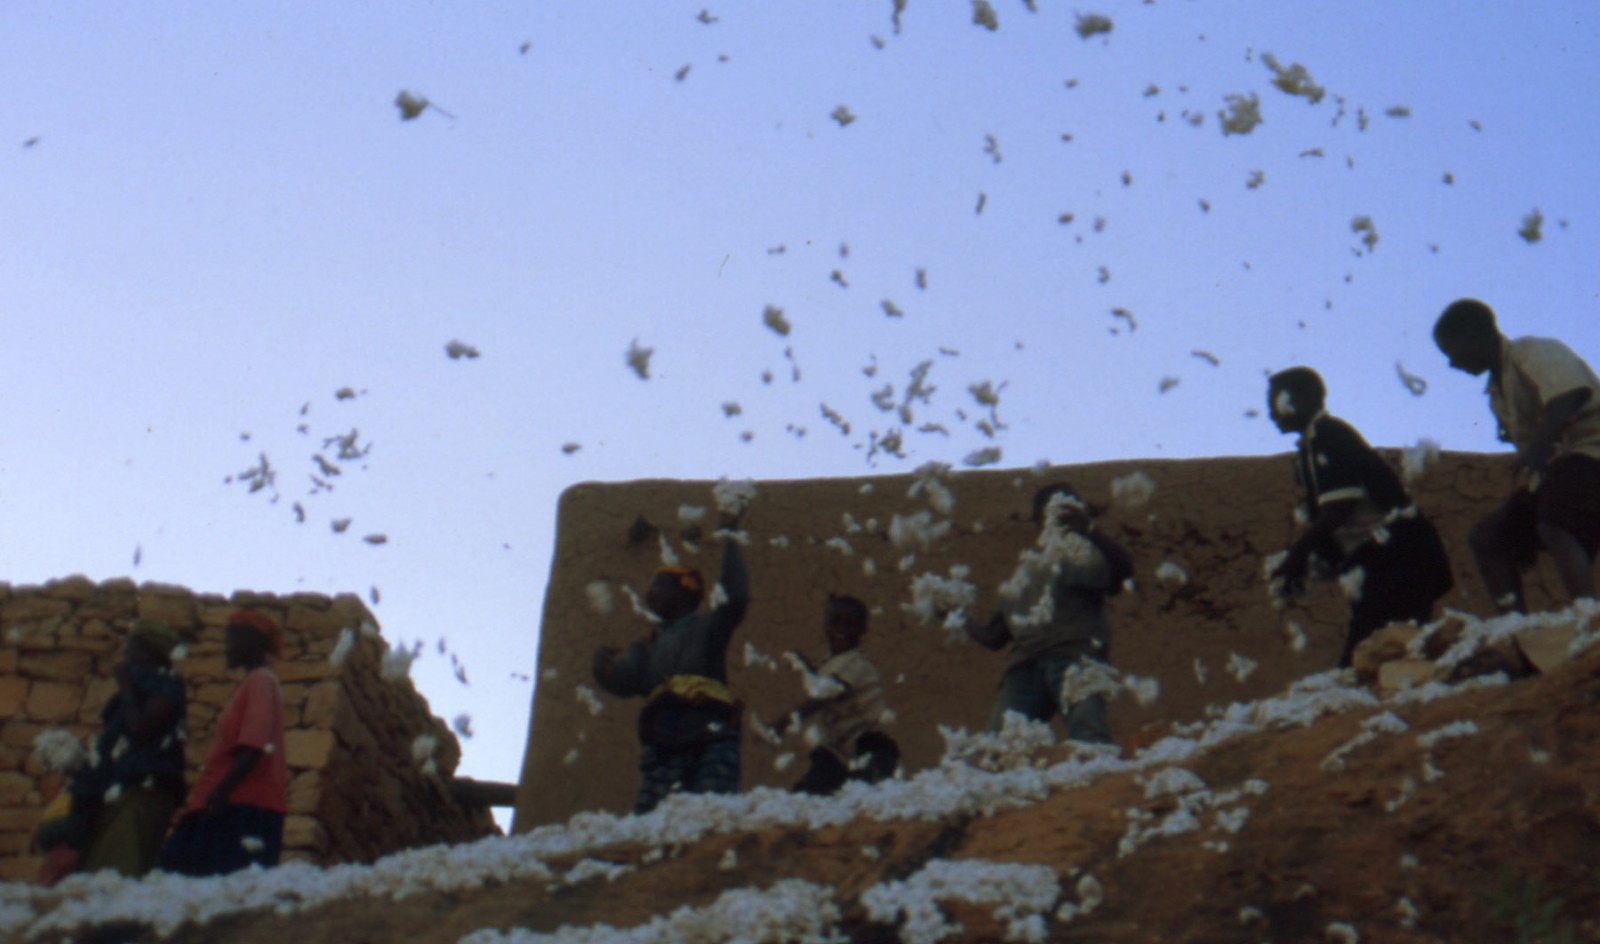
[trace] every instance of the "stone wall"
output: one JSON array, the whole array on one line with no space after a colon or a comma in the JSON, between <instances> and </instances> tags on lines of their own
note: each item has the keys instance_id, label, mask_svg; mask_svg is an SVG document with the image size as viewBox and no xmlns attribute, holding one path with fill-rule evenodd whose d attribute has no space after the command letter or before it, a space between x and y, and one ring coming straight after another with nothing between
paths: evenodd
<instances>
[{"instance_id":1,"label":"stone wall","mask_svg":"<svg viewBox=\"0 0 1600 944\"><path fill-rule=\"evenodd\" d=\"M1100 521L1135 555L1137 591L1112 600L1113 661L1126 672L1159 679L1161 696L1147 707L1124 695L1111 706L1114 734L1134 738L1145 725L1200 718L1208 704L1257 699L1336 661L1349 613L1337 585L1319 585L1308 598L1279 611L1270 604L1262 577L1262 558L1287 546L1296 534L1292 459L1273 457L1132 461L1054 468L1041 476L1029 471L961 471L948 480L955 499L949 534L904 569L887 533L893 515L928 509L925 497L907 497L913 477L764 482L746 519L753 602L729 652L730 685L755 715L769 722L804 699L797 675L786 667L771 668L763 659L796 648L818 661L827 653L820 631L822 604L829 592L854 593L874 609L872 629L863 646L883 675L908 771L934 764L944 749L938 725L983 727L1008 658L920 625L903 610L913 575L966 563L979 593L977 611L985 616L995 604L995 590L1037 534L1029 518L1031 495L1045 481L1072 481L1092 504L1110 507ZM641 702L600 695L590 673L591 653L600 642L622 645L648 628L619 591L624 584L641 592L660 559L663 533L675 552L715 581L719 544L708 536L684 544L695 528L679 518L679 505L712 506L709 482L646 481L572 486L561 498L554 560L544 608L529 742L518 798L515 830L521 831L587 809L628 810L638 783L635 720ZM1413 494L1444 535L1458 582L1445 605L1479 614L1489 610L1466 545L1466 530L1513 485L1507 456L1447 454L1421 479ZM776 749L752 737L746 726L743 785L790 785L804 769L806 746L793 736ZM1111 502L1111 480L1138 470L1157 484L1148 504L1133 509ZM602 579L613 589L614 609L605 615L592 608L585 588ZM1547 568L1530 581L1530 600L1538 606L1556 583ZM1183 568L1188 582L1157 578L1166 561ZM1229 672L1235 654L1256 666ZM1304 647L1293 646L1294 626L1305 636ZM747 664L747 643L759 658ZM850 531L846 513L862 530Z\"/></svg>"},{"instance_id":2,"label":"stone wall","mask_svg":"<svg viewBox=\"0 0 1600 944\"><path fill-rule=\"evenodd\" d=\"M463 807L452 798L448 783L459 758L459 742L404 676L390 682L381 674L386 647L370 614L357 596L234 594L228 597L124 579L95 583L79 576L32 587L0 585L0 880L32 880L38 868L28 849L29 836L56 785L31 757L35 734L61 728L89 740L97 730L100 709L116 689L112 674L132 622L139 617L163 620L184 635L186 656L174 664L188 685L188 778L192 783L218 715L239 681L240 673L224 668L222 629L231 610L246 605L265 611L285 629L283 653L271 660L285 695L287 758L291 775L284 858L319 862L366 861L409 846L474 838L496 831L488 812ZM433 769L426 772L412 753L420 735L434 738ZM330 659L346 633L350 641L338 665Z\"/></svg>"}]
</instances>

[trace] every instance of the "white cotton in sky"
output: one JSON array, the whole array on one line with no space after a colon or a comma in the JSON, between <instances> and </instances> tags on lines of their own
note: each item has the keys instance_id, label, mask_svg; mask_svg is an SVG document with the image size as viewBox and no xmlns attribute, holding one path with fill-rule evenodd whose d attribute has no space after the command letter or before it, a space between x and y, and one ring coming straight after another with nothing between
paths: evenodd
<instances>
[{"instance_id":1,"label":"white cotton in sky","mask_svg":"<svg viewBox=\"0 0 1600 944\"><path fill-rule=\"evenodd\" d=\"M830 113L830 117L838 123L841 128L846 127L856 119L847 106L841 103Z\"/></svg>"},{"instance_id":2,"label":"white cotton in sky","mask_svg":"<svg viewBox=\"0 0 1600 944\"><path fill-rule=\"evenodd\" d=\"M370 545L379 546L387 543L388 539L387 535L382 533L372 533L364 536L362 540Z\"/></svg>"},{"instance_id":3,"label":"white cotton in sky","mask_svg":"<svg viewBox=\"0 0 1600 944\"><path fill-rule=\"evenodd\" d=\"M998 446L992 446L970 452L963 458L963 463L970 467L980 467L997 463L1002 458L1002 449Z\"/></svg>"},{"instance_id":4,"label":"white cotton in sky","mask_svg":"<svg viewBox=\"0 0 1600 944\"><path fill-rule=\"evenodd\" d=\"M1530 244L1538 243L1542 237L1542 226L1544 217L1540 209L1535 208L1523 218L1521 227L1517 231L1519 236Z\"/></svg>"},{"instance_id":5,"label":"white cotton in sky","mask_svg":"<svg viewBox=\"0 0 1600 944\"><path fill-rule=\"evenodd\" d=\"M1247 95L1230 94L1225 96L1226 110L1218 112L1223 135L1240 134L1248 134L1263 121L1259 107L1259 96L1252 92Z\"/></svg>"},{"instance_id":6,"label":"white cotton in sky","mask_svg":"<svg viewBox=\"0 0 1600 944\"><path fill-rule=\"evenodd\" d=\"M1396 361L1396 372L1402 383L1413 396L1421 396L1426 393L1428 384L1425 378L1407 372L1401 361Z\"/></svg>"},{"instance_id":7,"label":"white cotton in sky","mask_svg":"<svg viewBox=\"0 0 1600 944\"><path fill-rule=\"evenodd\" d=\"M1325 96L1325 89L1312 81L1305 67L1299 63L1293 63L1285 69L1271 53L1263 53L1261 57L1263 62L1274 74L1271 84L1287 94L1306 98L1312 105L1317 103Z\"/></svg>"},{"instance_id":8,"label":"white cotton in sky","mask_svg":"<svg viewBox=\"0 0 1600 944\"><path fill-rule=\"evenodd\" d=\"M410 666L416 657L415 650L409 649L402 644L398 642L384 656L381 670L381 674L384 679L391 682L398 682L409 679Z\"/></svg>"},{"instance_id":9,"label":"white cotton in sky","mask_svg":"<svg viewBox=\"0 0 1600 944\"><path fill-rule=\"evenodd\" d=\"M1380 239L1371 217L1367 215L1357 215L1352 220L1350 225L1352 232L1361 234L1361 240L1369 252L1373 250Z\"/></svg>"},{"instance_id":10,"label":"white cotton in sky","mask_svg":"<svg viewBox=\"0 0 1600 944\"><path fill-rule=\"evenodd\" d=\"M780 336L788 336L791 330L791 325L785 316L783 311L780 307L768 304L763 310L763 323L770 329Z\"/></svg>"},{"instance_id":11,"label":"white cotton in sky","mask_svg":"<svg viewBox=\"0 0 1600 944\"><path fill-rule=\"evenodd\" d=\"M976 25L980 25L991 31L999 30L999 23L997 15L989 0L972 0L972 22Z\"/></svg>"},{"instance_id":12,"label":"white cotton in sky","mask_svg":"<svg viewBox=\"0 0 1600 944\"><path fill-rule=\"evenodd\" d=\"M639 341L636 337L631 343L625 354L625 362L642 379L649 380L650 361L654 348L640 346Z\"/></svg>"},{"instance_id":13,"label":"white cotton in sky","mask_svg":"<svg viewBox=\"0 0 1600 944\"><path fill-rule=\"evenodd\" d=\"M1089 14L1077 14L1075 29L1079 36L1086 40L1097 34L1109 34L1114 28L1113 22L1109 17L1099 14L1091 13Z\"/></svg>"},{"instance_id":14,"label":"white cotton in sky","mask_svg":"<svg viewBox=\"0 0 1600 944\"><path fill-rule=\"evenodd\" d=\"M455 716L452 722L452 728L459 735L464 738L471 739L473 735L471 714L463 712Z\"/></svg>"},{"instance_id":15,"label":"white cotton in sky","mask_svg":"<svg viewBox=\"0 0 1600 944\"><path fill-rule=\"evenodd\" d=\"M458 340L451 340L445 347L447 355L452 359L459 359L463 357L473 359L479 357L480 352L473 346Z\"/></svg>"}]
</instances>

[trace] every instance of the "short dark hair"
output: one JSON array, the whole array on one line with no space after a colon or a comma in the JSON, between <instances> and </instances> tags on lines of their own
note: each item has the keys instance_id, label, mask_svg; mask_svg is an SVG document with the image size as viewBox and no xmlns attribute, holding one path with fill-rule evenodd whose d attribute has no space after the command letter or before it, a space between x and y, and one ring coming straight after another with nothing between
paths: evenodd
<instances>
[{"instance_id":1,"label":"short dark hair","mask_svg":"<svg viewBox=\"0 0 1600 944\"><path fill-rule=\"evenodd\" d=\"M1033 497L1032 504L1032 520L1037 523L1042 522L1045 510L1054 496L1061 495L1083 504L1081 496L1072 486L1066 483L1052 483L1037 490Z\"/></svg>"},{"instance_id":2,"label":"short dark hair","mask_svg":"<svg viewBox=\"0 0 1600 944\"><path fill-rule=\"evenodd\" d=\"M1499 334L1495 315L1491 307L1478 299L1464 298L1451 303L1437 319L1433 332L1436 342L1446 338L1480 338Z\"/></svg>"},{"instance_id":3,"label":"short dark hair","mask_svg":"<svg viewBox=\"0 0 1600 944\"><path fill-rule=\"evenodd\" d=\"M1278 389L1289 391L1297 412L1315 412L1324 406L1326 394L1326 387L1318 372L1308 366L1296 366L1272 374L1269 379L1269 390Z\"/></svg>"},{"instance_id":4,"label":"short dark hair","mask_svg":"<svg viewBox=\"0 0 1600 944\"><path fill-rule=\"evenodd\" d=\"M858 598L848 595L838 595L830 594L826 604L827 611L839 613L860 627L863 636L867 630L869 622L869 612L867 606Z\"/></svg>"}]
</instances>

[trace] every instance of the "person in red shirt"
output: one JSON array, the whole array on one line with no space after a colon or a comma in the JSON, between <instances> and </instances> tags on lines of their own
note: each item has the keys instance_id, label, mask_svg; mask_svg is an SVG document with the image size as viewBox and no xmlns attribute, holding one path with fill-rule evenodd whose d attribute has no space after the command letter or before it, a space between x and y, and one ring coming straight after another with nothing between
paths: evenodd
<instances>
[{"instance_id":1,"label":"person in red shirt","mask_svg":"<svg viewBox=\"0 0 1600 944\"><path fill-rule=\"evenodd\" d=\"M214 738L188 799L185 812L162 852L161 869L196 876L225 874L252 866L271 867L279 861L287 802L288 773L284 745L285 732L283 702L277 677L266 664L268 654L281 650L281 632L271 619L256 610L241 609L231 614L225 632L225 657L228 668L244 668L246 675L217 721Z\"/></svg>"}]
</instances>

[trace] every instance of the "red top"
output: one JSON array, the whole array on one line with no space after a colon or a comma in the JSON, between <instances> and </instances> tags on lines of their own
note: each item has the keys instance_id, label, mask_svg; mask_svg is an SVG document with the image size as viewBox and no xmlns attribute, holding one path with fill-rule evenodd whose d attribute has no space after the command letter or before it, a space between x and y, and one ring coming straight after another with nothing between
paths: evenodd
<instances>
[{"instance_id":1,"label":"red top","mask_svg":"<svg viewBox=\"0 0 1600 944\"><path fill-rule=\"evenodd\" d=\"M248 672L219 718L212 743L189 797L187 810L199 810L211 792L224 777L232 765L235 750L240 747L254 747L264 754L226 798L229 805L251 805L282 813L287 813L288 770L286 760L283 702L277 676L263 665Z\"/></svg>"}]
</instances>

